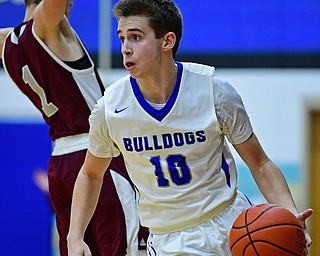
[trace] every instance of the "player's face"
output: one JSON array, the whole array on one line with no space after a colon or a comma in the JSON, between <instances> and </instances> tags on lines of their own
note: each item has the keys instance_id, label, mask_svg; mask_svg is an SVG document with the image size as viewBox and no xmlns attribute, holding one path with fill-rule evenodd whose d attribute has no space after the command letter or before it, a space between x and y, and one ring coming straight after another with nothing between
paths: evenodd
<instances>
[{"instance_id":1,"label":"player's face","mask_svg":"<svg viewBox=\"0 0 320 256\"><path fill-rule=\"evenodd\" d=\"M122 17L119 21L118 26L118 30L117 34L121 42L121 50L123 57L123 63L124 67L128 70L131 76L135 78L141 78L151 76L155 74L159 67L161 59L161 48L163 39L156 39L153 29L149 26L147 17L135 16L130 16L128 17Z\"/></svg>"}]
</instances>

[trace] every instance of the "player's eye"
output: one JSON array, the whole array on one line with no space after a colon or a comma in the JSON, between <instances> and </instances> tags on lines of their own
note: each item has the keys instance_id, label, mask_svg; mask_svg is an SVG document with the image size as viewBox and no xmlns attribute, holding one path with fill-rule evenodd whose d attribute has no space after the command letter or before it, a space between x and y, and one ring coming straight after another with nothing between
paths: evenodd
<instances>
[{"instance_id":1,"label":"player's eye","mask_svg":"<svg viewBox=\"0 0 320 256\"><path fill-rule=\"evenodd\" d=\"M119 36L119 39L122 44L124 41L124 37L123 36Z\"/></svg>"},{"instance_id":2,"label":"player's eye","mask_svg":"<svg viewBox=\"0 0 320 256\"><path fill-rule=\"evenodd\" d=\"M141 39L140 35L136 35L138 34L134 35L133 35L132 39L134 40L138 40Z\"/></svg>"}]
</instances>

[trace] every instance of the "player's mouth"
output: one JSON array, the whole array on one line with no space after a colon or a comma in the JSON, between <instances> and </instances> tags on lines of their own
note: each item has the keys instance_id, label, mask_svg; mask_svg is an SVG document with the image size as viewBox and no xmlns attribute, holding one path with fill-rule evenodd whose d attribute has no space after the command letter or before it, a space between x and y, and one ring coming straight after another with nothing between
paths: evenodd
<instances>
[{"instance_id":1,"label":"player's mouth","mask_svg":"<svg viewBox=\"0 0 320 256\"><path fill-rule=\"evenodd\" d=\"M130 71L134 69L135 65L135 63L131 61L125 61L124 65L127 70Z\"/></svg>"}]
</instances>

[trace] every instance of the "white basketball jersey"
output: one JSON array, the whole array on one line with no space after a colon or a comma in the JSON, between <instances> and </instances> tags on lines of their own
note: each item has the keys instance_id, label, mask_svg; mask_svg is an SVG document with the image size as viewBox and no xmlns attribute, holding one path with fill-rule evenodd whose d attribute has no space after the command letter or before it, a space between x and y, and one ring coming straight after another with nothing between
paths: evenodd
<instances>
[{"instance_id":1,"label":"white basketball jersey","mask_svg":"<svg viewBox=\"0 0 320 256\"><path fill-rule=\"evenodd\" d=\"M98 103L90 118L91 129L89 151L98 157L109 157L117 155L121 151L124 157L128 172L137 189L138 195L139 212L142 225L159 231L184 229L184 223L189 223L206 215L225 202L233 198L237 189L237 175L234 161L226 143L224 134L216 116L214 97L214 87L216 83L223 83L214 77L214 68L204 65L188 63L178 63L178 78L174 89L168 101L162 109L157 110L150 106L141 93L136 82L132 77L128 76L120 80L106 89L105 96ZM243 129L236 136L238 142L245 141L253 131L247 119L248 129Z\"/></svg>"}]
</instances>

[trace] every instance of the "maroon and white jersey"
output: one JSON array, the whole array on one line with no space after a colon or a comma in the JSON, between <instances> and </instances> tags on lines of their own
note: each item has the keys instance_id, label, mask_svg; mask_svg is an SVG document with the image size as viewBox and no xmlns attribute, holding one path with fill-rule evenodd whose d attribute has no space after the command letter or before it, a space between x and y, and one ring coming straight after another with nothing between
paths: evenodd
<instances>
[{"instance_id":1,"label":"maroon and white jersey","mask_svg":"<svg viewBox=\"0 0 320 256\"><path fill-rule=\"evenodd\" d=\"M54 147L48 168L48 175L50 199L56 214L59 233L60 255L67 255L67 235L69 227L72 193L75 181L84 160L88 142L89 123L88 118L98 99L102 97L104 88L95 66L83 44L77 36L85 54L85 56L74 62L64 62L57 57L34 32L34 21L31 20L15 28L7 37L4 45L2 58L5 70L14 82L41 112L45 121L50 127L49 135L54 142ZM99 202L86 233L86 241L94 255L125 255L126 251L138 256L138 242L139 220L136 209L134 194L122 158L118 157L112 160L110 167L114 171L106 173ZM142 236L146 239L148 233L142 228Z\"/></svg>"},{"instance_id":2,"label":"maroon and white jersey","mask_svg":"<svg viewBox=\"0 0 320 256\"><path fill-rule=\"evenodd\" d=\"M88 118L96 102L103 94L104 88L93 62L84 46L79 38L77 37L81 45L91 64L89 68L79 70L71 68L56 56L35 33L33 27L34 21L31 20L15 28L8 36L4 45L2 58L5 70L14 82L20 89L33 103L41 112L45 121L50 127L49 135L53 141L59 138L80 134L88 133L89 129Z\"/></svg>"}]
</instances>

